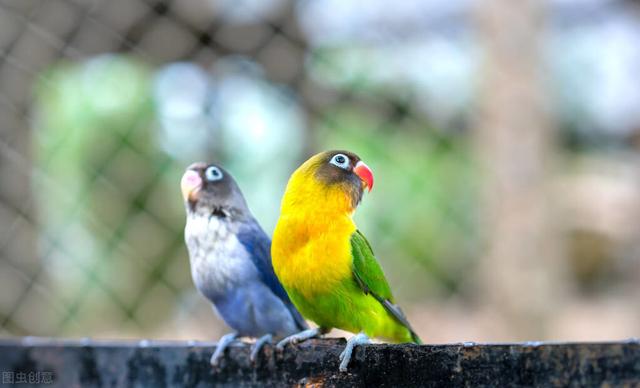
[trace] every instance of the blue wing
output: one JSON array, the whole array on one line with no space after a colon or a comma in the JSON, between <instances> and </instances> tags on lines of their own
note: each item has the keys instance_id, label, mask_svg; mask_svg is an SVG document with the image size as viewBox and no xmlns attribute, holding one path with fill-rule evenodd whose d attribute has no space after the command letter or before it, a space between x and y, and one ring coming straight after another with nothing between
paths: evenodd
<instances>
[{"instance_id":1,"label":"blue wing","mask_svg":"<svg viewBox=\"0 0 640 388\"><path fill-rule=\"evenodd\" d=\"M237 236L240 242L250 254L251 259L258 271L262 280L276 296L284 302L291 314L299 329L304 330L309 327L301 315L292 303L283 287L276 276L272 266L270 250L271 241L255 220L250 222L243 224L239 231Z\"/></svg>"}]
</instances>

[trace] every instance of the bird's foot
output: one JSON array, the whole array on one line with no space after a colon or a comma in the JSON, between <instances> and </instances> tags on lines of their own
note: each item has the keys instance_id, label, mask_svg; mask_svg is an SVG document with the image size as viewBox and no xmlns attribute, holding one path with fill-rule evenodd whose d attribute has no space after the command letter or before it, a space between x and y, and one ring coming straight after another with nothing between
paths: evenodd
<instances>
[{"instance_id":1,"label":"bird's foot","mask_svg":"<svg viewBox=\"0 0 640 388\"><path fill-rule=\"evenodd\" d=\"M253 346L252 345L250 356L250 361L254 363L255 363L258 355L260 351L264 346L265 344L270 343L272 342L273 338L272 334L267 334L257 339Z\"/></svg>"},{"instance_id":2,"label":"bird's foot","mask_svg":"<svg viewBox=\"0 0 640 388\"><path fill-rule=\"evenodd\" d=\"M227 347L238 338L238 333L230 333L221 337L216 346L216 348L210 360L210 364L214 367L217 367L221 358L222 358Z\"/></svg>"},{"instance_id":3,"label":"bird's foot","mask_svg":"<svg viewBox=\"0 0 640 388\"><path fill-rule=\"evenodd\" d=\"M363 333L359 333L348 340L345 348L343 352L339 355L340 363L339 368L340 372L346 372L348 368L348 365L352 357L353 351L356 345L361 345L371 343L367 335Z\"/></svg>"},{"instance_id":4,"label":"bird's foot","mask_svg":"<svg viewBox=\"0 0 640 388\"><path fill-rule=\"evenodd\" d=\"M311 338L318 337L325 332L320 328L315 328L313 329L308 329L295 334L289 336L285 338L278 342L276 346L277 350L282 351L287 344L291 344L294 345L301 342Z\"/></svg>"}]
</instances>

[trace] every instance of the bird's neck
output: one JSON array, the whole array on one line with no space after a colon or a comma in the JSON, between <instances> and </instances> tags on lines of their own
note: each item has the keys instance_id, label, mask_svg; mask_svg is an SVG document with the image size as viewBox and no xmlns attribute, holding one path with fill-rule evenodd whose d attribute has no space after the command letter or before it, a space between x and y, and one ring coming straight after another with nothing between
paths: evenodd
<instances>
[{"instance_id":1,"label":"bird's neck","mask_svg":"<svg viewBox=\"0 0 640 388\"><path fill-rule=\"evenodd\" d=\"M330 186L320 183L313 175L313 173L303 170L299 170L294 173L289 181L283 197L281 209L281 216L297 216L306 218L315 217L344 217L351 218L355 210L352 200L342 187L338 186Z\"/></svg>"}]
</instances>

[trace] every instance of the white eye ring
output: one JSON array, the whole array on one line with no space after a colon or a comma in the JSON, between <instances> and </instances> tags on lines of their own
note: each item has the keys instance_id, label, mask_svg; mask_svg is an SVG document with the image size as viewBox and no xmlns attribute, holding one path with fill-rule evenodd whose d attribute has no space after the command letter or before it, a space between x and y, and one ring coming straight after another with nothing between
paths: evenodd
<instances>
[{"instance_id":1,"label":"white eye ring","mask_svg":"<svg viewBox=\"0 0 640 388\"><path fill-rule=\"evenodd\" d=\"M343 154L338 154L334 155L330 161L330 163L340 168L347 170L350 164L350 158Z\"/></svg>"},{"instance_id":2,"label":"white eye ring","mask_svg":"<svg viewBox=\"0 0 640 388\"><path fill-rule=\"evenodd\" d=\"M205 178L209 181L217 181L222 179L223 178L223 174L220 169L214 166L209 166L205 171Z\"/></svg>"}]
</instances>

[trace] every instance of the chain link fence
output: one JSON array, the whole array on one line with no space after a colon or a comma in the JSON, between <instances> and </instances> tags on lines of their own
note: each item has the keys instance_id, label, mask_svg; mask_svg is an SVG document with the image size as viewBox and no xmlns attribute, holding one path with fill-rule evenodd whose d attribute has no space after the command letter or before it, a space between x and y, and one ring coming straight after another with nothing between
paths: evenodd
<instances>
[{"instance_id":1,"label":"chain link fence","mask_svg":"<svg viewBox=\"0 0 640 388\"><path fill-rule=\"evenodd\" d=\"M425 124L426 111L417 106L417 98L396 85L386 91L364 79L331 80L343 72L330 49L315 48L301 28L301 4L287 1L249 2L243 8L227 1L82 1L66 0L10 1L0 2L0 239L0 334L135 337L146 335L174 338L199 336L209 338L221 329L205 303L193 290L182 235L183 211L177 184L183 167L198 159L221 161L236 174L258 216L269 230L274 226L279 201L288 173L311 152L328 147L352 147L364 157L375 154L386 155L378 163L392 163L391 152L403 153L399 167L414 165L416 157L445 186L426 195L442 201L422 210L436 213L436 221L447 216L446 232L435 232L436 225L411 216L407 225L380 213L389 198L380 197L365 210L382 237L390 229L422 228L433 244L457 259L446 264L453 268L467 260L467 248L448 244L459 231L473 232L464 206L448 206L444 198L454 193L463 205L469 204L462 177L453 180L449 174L466 173L469 163L460 131L447 133ZM444 295L456 291L459 281L450 268L442 267L409 233L406 250L400 254L409 268L390 274L394 280L411 274L414 284L423 284L424 276L430 276ZM389 190L385 196L401 195L410 202L412 188L401 184L397 191ZM420 167L406 170L415 186L423 171ZM395 250L394 241L380 241L382 253ZM398 178L382 169L391 186ZM400 294L411 295L412 287L408 284Z\"/></svg>"},{"instance_id":2,"label":"chain link fence","mask_svg":"<svg viewBox=\"0 0 640 388\"><path fill-rule=\"evenodd\" d=\"M354 218L372 243L399 300L424 338L459 338L461 331L484 339L507 330L496 318L503 292L494 297L487 311L472 316L497 276L486 256L487 213L479 194L497 192L498 179L489 187L473 154L479 142L471 128L485 125L483 153L507 171L525 167L517 154L500 162L490 141L503 142L477 112L479 84L486 80L482 71L483 49L474 22L485 19L485 45L491 45L497 19L481 14L474 2L408 1L393 5L374 0L365 10L354 2L333 1L127 0L0 0L0 336L24 335L180 338L213 338L225 330L193 287L183 237L184 215L178 183L184 168L196 160L218 161L236 176L254 213L269 233L274 228L283 188L291 171L311 154L322 149L350 148L372 167L380 184L365 200ZM581 4L550 1L548 39L541 55L551 69L548 81L558 86L539 91L557 111L560 144L553 143L542 160L566 160L579 153L590 161L579 173L559 162L543 174L565 217L555 236L572 273L561 279L571 290L625 283L624 298L636 296L638 227L632 209L639 209L635 171L639 110L618 89L605 93L588 85L625 85L589 77L598 66L581 68L582 63L600 63L597 55L579 49L600 46L600 35L587 33L610 19L633 33L635 3L621 1ZM550 325L557 334L585 320L585 304L572 304ZM608 58L620 58L619 68L632 68L633 59L622 35L617 35ZM538 82L524 72L522 81L485 86L484 98ZM513 279L502 284L520 296L518 285L530 284L515 258L501 257L512 265ZM520 250L511 228L488 243L512 242L510 253ZM502 121L499 98L491 104L494 123L517 122L522 118ZM509 57L500 57L505 40L489 49L509 69ZM603 158L591 158L583 149L616 150ZM611 320L633 322L637 315L618 314L614 307ZM516 6L506 11L538 25ZM607 180L598 180L605 159L610 172ZM631 103L594 103L599 96ZM590 105L617 108L599 115ZM495 219L514 220L508 209ZM592 196L593 181L603 190ZM496 80L510 72L501 70L494 74Z\"/></svg>"}]
</instances>

